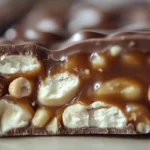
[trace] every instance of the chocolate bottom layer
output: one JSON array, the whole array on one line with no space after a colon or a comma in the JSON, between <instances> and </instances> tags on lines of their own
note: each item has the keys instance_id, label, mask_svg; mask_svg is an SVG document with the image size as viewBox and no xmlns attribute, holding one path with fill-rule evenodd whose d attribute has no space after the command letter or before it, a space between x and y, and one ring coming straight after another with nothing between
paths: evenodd
<instances>
[{"instance_id":1,"label":"chocolate bottom layer","mask_svg":"<svg viewBox=\"0 0 150 150\"><path fill-rule=\"evenodd\" d=\"M112 128L81 128L73 128L75 129L67 128L62 128L55 134L51 132L47 132L44 128L31 128L31 127L26 129L26 128L15 129L4 135L2 135L3 137L18 136L34 136L38 135L39 136L43 136L48 135L46 136L66 135L70 136L71 135L104 135L108 134L115 135L136 135L137 133L134 128L132 124L129 124L129 125L122 129Z\"/></svg>"}]
</instances>

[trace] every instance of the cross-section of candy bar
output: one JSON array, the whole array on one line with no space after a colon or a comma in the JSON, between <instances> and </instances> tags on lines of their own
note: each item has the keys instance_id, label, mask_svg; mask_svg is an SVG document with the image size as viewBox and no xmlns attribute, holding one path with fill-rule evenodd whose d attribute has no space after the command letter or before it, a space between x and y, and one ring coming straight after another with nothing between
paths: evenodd
<instances>
[{"instance_id":1,"label":"cross-section of candy bar","mask_svg":"<svg viewBox=\"0 0 150 150\"><path fill-rule=\"evenodd\" d=\"M114 134L127 135L146 134L150 134L150 47L150 38L149 34L143 33L119 33L111 36L107 36L100 38L85 40L72 45L66 48L52 51L33 44L15 45L10 45L0 46L0 133L1 136L14 136L37 135L50 135L105 134Z\"/></svg>"}]
</instances>

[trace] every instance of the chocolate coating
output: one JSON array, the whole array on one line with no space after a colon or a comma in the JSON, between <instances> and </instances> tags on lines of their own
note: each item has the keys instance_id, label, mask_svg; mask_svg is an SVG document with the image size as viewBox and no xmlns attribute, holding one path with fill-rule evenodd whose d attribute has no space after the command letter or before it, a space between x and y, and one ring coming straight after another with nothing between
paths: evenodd
<instances>
[{"instance_id":1,"label":"chocolate coating","mask_svg":"<svg viewBox=\"0 0 150 150\"><path fill-rule=\"evenodd\" d=\"M74 44L88 39L97 38L102 38L106 36L108 34L106 34L99 32L92 30L94 31L90 30L82 30L84 31L80 31L74 34L67 40L57 45L56 48L61 48L61 49L69 46Z\"/></svg>"}]
</instances>

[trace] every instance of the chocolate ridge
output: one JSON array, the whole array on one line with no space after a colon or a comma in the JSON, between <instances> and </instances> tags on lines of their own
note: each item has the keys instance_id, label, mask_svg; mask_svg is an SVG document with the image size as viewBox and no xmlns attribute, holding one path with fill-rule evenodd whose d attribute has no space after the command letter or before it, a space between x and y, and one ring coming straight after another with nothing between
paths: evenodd
<instances>
[{"instance_id":1,"label":"chocolate ridge","mask_svg":"<svg viewBox=\"0 0 150 150\"><path fill-rule=\"evenodd\" d=\"M67 56L74 53L83 52L89 53L91 52L104 51L108 49L109 47L114 46L118 46L123 47L124 50L129 50L129 51L134 49L139 51L146 52L150 50L149 41L150 43L150 34L139 33L135 34L131 32L129 35L120 35L109 38L109 36L105 38L96 38L85 40L81 42L75 44L67 47L63 49L55 50L50 50L50 53L52 53L52 57L51 58L55 60L60 60L62 56Z\"/></svg>"}]
</instances>

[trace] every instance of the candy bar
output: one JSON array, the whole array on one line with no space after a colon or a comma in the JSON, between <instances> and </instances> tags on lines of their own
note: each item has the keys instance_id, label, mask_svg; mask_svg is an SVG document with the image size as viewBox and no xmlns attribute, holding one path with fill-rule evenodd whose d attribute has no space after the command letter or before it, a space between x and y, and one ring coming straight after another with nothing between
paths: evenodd
<instances>
[{"instance_id":1,"label":"candy bar","mask_svg":"<svg viewBox=\"0 0 150 150\"><path fill-rule=\"evenodd\" d=\"M27 14L27 12L31 9L35 2L35 0L29 1L31 0L14 0L16 1L10 0L1 0L0 3L0 8L1 12L0 19L1 20L0 27L0 34L2 34L7 28L13 24L15 23L13 22L19 21L23 16Z\"/></svg>"},{"instance_id":2,"label":"candy bar","mask_svg":"<svg viewBox=\"0 0 150 150\"><path fill-rule=\"evenodd\" d=\"M65 0L63 4L58 1L59 0L53 1L45 0L44 2L42 1L37 2L33 8L31 10L22 20L19 24L17 24L6 30L4 36L7 40L14 41L19 41L20 43L25 42L31 42L43 44L43 46L48 47L48 48L55 44L56 43L61 41L66 37L66 33L65 33L63 28L65 27L66 19L65 15L67 12L67 8L69 7L70 3L68 0Z\"/></svg>"},{"instance_id":3,"label":"candy bar","mask_svg":"<svg viewBox=\"0 0 150 150\"><path fill-rule=\"evenodd\" d=\"M98 37L96 33L91 36L87 35L87 32L95 32L101 33L105 32L110 33L118 31L149 30L150 15L149 8L149 3L145 1L140 3L136 3L136 6L132 1L131 3L124 1L122 5L118 6L114 1L114 5L118 7L112 6L112 3L104 2L98 2L98 4L94 1L89 2L85 1L84 2L80 1L72 2L74 1L64 0L63 4L60 0L51 1L47 0L43 1L41 0L30 2L19 2L12 4L11 0L8 1L9 10L11 15L7 15L7 21L4 17L6 12L8 13L8 9L2 5L1 5L5 10L2 9L3 13L1 19L2 28L0 24L0 29L4 34L3 38L10 43L19 43L30 42L40 44L45 47L52 49L56 49L62 46L65 47L70 45L74 41L74 37L83 36L79 39L81 40ZM19 5L18 9L14 11L14 4ZM34 4L31 3L35 3L30 11L26 11ZM21 16L21 20L17 21L18 17ZM22 13L26 13L25 17ZM120 4L120 2L117 3Z\"/></svg>"},{"instance_id":4,"label":"candy bar","mask_svg":"<svg viewBox=\"0 0 150 150\"><path fill-rule=\"evenodd\" d=\"M118 27L117 22L117 15L112 12L110 13L106 12L108 13L102 11L96 7L90 6L92 5L87 5L84 3L82 4L81 2L74 5L73 5L71 9L70 9L68 25L67 28L70 33L74 33L81 30L86 29L114 29Z\"/></svg>"},{"instance_id":5,"label":"candy bar","mask_svg":"<svg viewBox=\"0 0 150 150\"><path fill-rule=\"evenodd\" d=\"M55 50L50 50L34 44L8 45L0 46L0 88L0 120L1 124L0 129L0 136L15 136L38 135L72 135L107 134L133 135L150 133L150 78L149 80L150 73L149 69L150 65L150 50L149 46L150 38L150 34L131 32L129 33L120 33L106 36L96 39L90 39L79 42L63 49Z\"/></svg>"}]
</instances>

